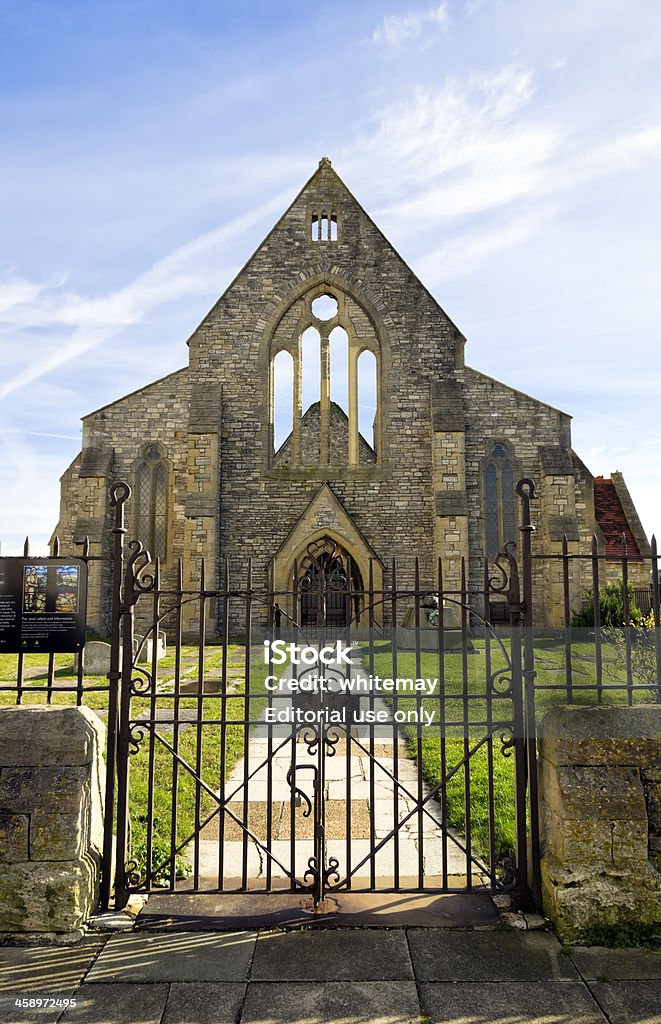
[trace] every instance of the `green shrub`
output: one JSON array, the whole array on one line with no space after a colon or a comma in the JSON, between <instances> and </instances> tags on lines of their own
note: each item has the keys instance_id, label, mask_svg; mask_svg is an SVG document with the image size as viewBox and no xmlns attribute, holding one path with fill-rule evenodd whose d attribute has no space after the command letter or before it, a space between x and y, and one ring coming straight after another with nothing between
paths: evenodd
<instances>
[{"instance_id":1,"label":"green shrub","mask_svg":"<svg viewBox=\"0 0 661 1024\"><path fill-rule=\"evenodd\" d=\"M624 590L622 582L610 582L600 590L599 600L601 624L604 627L622 627L626 625L639 625L642 620L642 614L636 604L633 585L628 583L629 611L629 622L626 621L624 599ZM593 591L591 587L585 592L583 605L581 609L572 613L572 627L595 628Z\"/></svg>"}]
</instances>

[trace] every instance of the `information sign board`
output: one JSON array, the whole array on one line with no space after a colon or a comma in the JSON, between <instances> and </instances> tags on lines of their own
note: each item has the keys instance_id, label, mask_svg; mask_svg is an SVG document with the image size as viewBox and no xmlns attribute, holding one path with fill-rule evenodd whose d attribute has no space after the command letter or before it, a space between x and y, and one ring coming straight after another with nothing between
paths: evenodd
<instances>
[{"instance_id":1,"label":"information sign board","mask_svg":"<svg viewBox=\"0 0 661 1024\"><path fill-rule=\"evenodd\" d=\"M75 653L85 646L87 590L87 563L78 558L51 558L5 557L0 559L0 653L35 652Z\"/></svg>"}]
</instances>

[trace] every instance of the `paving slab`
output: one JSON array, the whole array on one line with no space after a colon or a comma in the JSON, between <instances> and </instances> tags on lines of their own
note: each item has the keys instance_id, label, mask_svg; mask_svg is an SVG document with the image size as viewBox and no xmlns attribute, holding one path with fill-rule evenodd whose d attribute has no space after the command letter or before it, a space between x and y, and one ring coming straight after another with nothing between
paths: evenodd
<instances>
[{"instance_id":1,"label":"paving slab","mask_svg":"<svg viewBox=\"0 0 661 1024\"><path fill-rule=\"evenodd\" d=\"M178 983L171 986L166 1008L161 1024L216 1024L235 1024L239 1019L241 1007L245 996L246 984L228 983Z\"/></svg>"},{"instance_id":2,"label":"paving slab","mask_svg":"<svg viewBox=\"0 0 661 1024\"><path fill-rule=\"evenodd\" d=\"M326 930L316 929L286 933L279 931L261 932L256 945L250 981L342 981L413 980L413 972L404 931L342 930Z\"/></svg>"},{"instance_id":3,"label":"paving slab","mask_svg":"<svg viewBox=\"0 0 661 1024\"><path fill-rule=\"evenodd\" d=\"M241 981L247 978L256 940L256 933L243 931L226 933L172 933L156 935L122 934L111 937L87 976L87 982L204 982Z\"/></svg>"},{"instance_id":4,"label":"paving slab","mask_svg":"<svg viewBox=\"0 0 661 1024\"><path fill-rule=\"evenodd\" d=\"M352 927L495 927L498 921L498 914L490 897L485 894L450 894L336 893L327 899L326 913L315 915L307 905L308 900L299 893L284 892L280 893L171 894L152 895L136 919L137 930L208 931L249 930L260 927L324 927L340 925Z\"/></svg>"},{"instance_id":5,"label":"paving slab","mask_svg":"<svg viewBox=\"0 0 661 1024\"><path fill-rule=\"evenodd\" d=\"M520 982L445 984L423 984L420 988L421 1000L426 1013L428 1024L608 1024L607 1019L597 1006L586 987L581 982Z\"/></svg>"},{"instance_id":6,"label":"paving slab","mask_svg":"<svg viewBox=\"0 0 661 1024\"><path fill-rule=\"evenodd\" d=\"M419 1024L421 1019L415 983L410 981L396 982L361 982L348 986L344 983L254 983L249 986L240 1024L349 1024L355 1022L374 1024Z\"/></svg>"},{"instance_id":7,"label":"paving slab","mask_svg":"<svg viewBox=\"0 0 661 1024\"><path fill-rule=\"evenodd\" d=\"M610 1024L661 1024L661 980L639 980L637 981L616 981L609 983L593 983L590 987L595 998L605 1013Z\"/></svg>"},{"instance_id":8,"label":"paving slab","mask_svg":"<svg viewBox=\"0 0 661 1024\"><path fill-rule=\"evenodd\" d=\"M584 979L591 981L600 981L605 976L610 980L661 980L661 953L642 948L579 947L573 948L571 958Z\"/></svg>"},{"instance_id":9,"label":"paving slab","mask_svg":"<svg viewBox=\"0 0 661 1024\"><path fill-rule=\"evenodd\" d=\"M60 1019L63 1024L160 1024L168 996L168 984L159 984L86 984L82 985L76 994L76 1007L67 1010Z\"/></svg>"},{"instance_id":10,"label":"paving slab","mask_svg":"<svg viewBox=\"0 0 661 1024\"><path fill-rule=\"evenodd\" d=\"M15 1006L15 1000L23 998L64 999L73 995L103 945L104 939L83 939L80 944L72 946L0 947L0 1023L5 1024L29 1024L33 1021L46 1024L56 1021L62 1012L62 1007L36 1007L20 1008Z\"/></svg>"},{"instance_id":11,"label":"paving slab","mask_svg":"<svg viewBox=\"0 0 661 1024\"><path fill-rule=\"evenodd\" d=\"M554 936L540 932L511 933L503 931L469 932L450 932L446 930L429 930L409 929L408 939L416 977L421 981L450 982L538 982L565 979L578 979L578 973L568 957L562 954L560 944Z\"/></svg>"},{"instance_id":12,"label":"paving slab","mask_svg":"<svg viewBox=\"0 0 661 1024\"><path fill-rule=\"evenodd\" d=\"M75 945L17 947L19 946L0 946L0 995L12 994L17 990L25 994L43 991L45 977L57 991L72 990L79 985L92 962L104 945L105 938L90 937Z\"/></svg>"}]
</instances>

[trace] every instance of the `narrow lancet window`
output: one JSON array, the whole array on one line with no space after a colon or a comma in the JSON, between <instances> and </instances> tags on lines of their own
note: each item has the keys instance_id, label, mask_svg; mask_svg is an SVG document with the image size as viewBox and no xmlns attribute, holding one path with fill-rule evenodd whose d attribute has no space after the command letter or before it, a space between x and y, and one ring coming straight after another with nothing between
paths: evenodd
<instances>
[{"instance_id":1,"label":"narrow lancet window","mask_svg":"<svg viewBox=\"0 0 661 1024\"><path fill-rule=\"evenodd\" d=\"M282 350L275 355L272 365L273 399L273 442L274 454L278 452L285 441L291 434L293 427L293 387L294 361L291 353Z\"/></svg>"},{"instance_id":2,"label":"narrow lancet window","mask_svg":"<svg viewBox=\"0 0 661 1024\"><path fill-rule=\"evenodd\" d=\"M327 210L320 213L312 213L310 223L310 237L312 242L333 242L338 240L338 218L335 212L329 213Z\"/></svg>"},{"instance_id":3,"label":"narrow lancet window","mask_svg":"<svg viewBox=\"0 0 661 1024\"><path fill-rule=\"evenodd\" d=\"M168 480L168 468L157 445L149 445L136 469L136 531L137 537L149 551L152 557L165 559L167 555Z\"/></svg>"},{"instance_id":4,"label":"narrow lancet window","mask_svg":"<svg viewBox=\"0 0 661 1024\"><path fill-rule=\"evenodd\" d=\"M484 468L485 525L487 556L493 562L508 542L516 543L516 512L514 490L514 468L511 454L505 444L498 442L491 447Z\"/></svg>"},{"instance_id":5,"label":"narrow lancet window","mask_svg":"<svg viewBox=\"0 0 661 1024\"><path fill-rule=\"evenodd\" d=\"M375 453L377 445L376 432L377 404L377 363L376 356L370 351L365 350L360 355L358 361L358 428L361 436Z\"/></svg>"}]
</instances>

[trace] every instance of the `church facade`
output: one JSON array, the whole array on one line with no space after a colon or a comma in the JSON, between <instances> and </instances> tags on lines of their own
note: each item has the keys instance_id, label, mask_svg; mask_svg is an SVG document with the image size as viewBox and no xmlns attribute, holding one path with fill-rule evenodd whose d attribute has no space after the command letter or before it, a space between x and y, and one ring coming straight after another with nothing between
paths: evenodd
<instances>
[{"instance_id":1,"label":"church facade","mask_svg":"<svg viewBox=\"0 0 661 1024\"><path fill-rule=\"evenodd\" d=\"M644 585L649 545L621 475L597 482L572 449L570 416L465 365L465 338L379 230L326 159L189 339L189 365L84 417L82 450L61 478L60 549L75 554L87 536L94 555L110 549L108 494L112 481L125 478L133 488L128 532L160 559L162 579L174 586L179 558L183 559L184 589L199 589L201 557L206 558L206 588L221 587L227 559L231 587L246 587L246 564L251 558L253 586L286 591L310 554L338 551L349 557L354 588L389 586L392 560L397 562L399 587L412 585L414 557L418 556L423 586L435 587L440 557L447 589L458 587L463 559L471 587L482 587L485 556L492 562L505 543L518 537L517 479L534 479L535 546L542 552L559 552L565 536L572 552L588 552L596 531L602 553L617 555L616 534L627 533L629 555L640 558L640 580ZM538 609L546 624L560 624L557 566L540 564ZM106 632L110 581L98 570L90 582L90 626ZM572 582L578 605L584 580L578 572ZM315 609L287 609L297 619ZM195 626L193 601L186 626Z\"/></svg>"}]
</instances>

